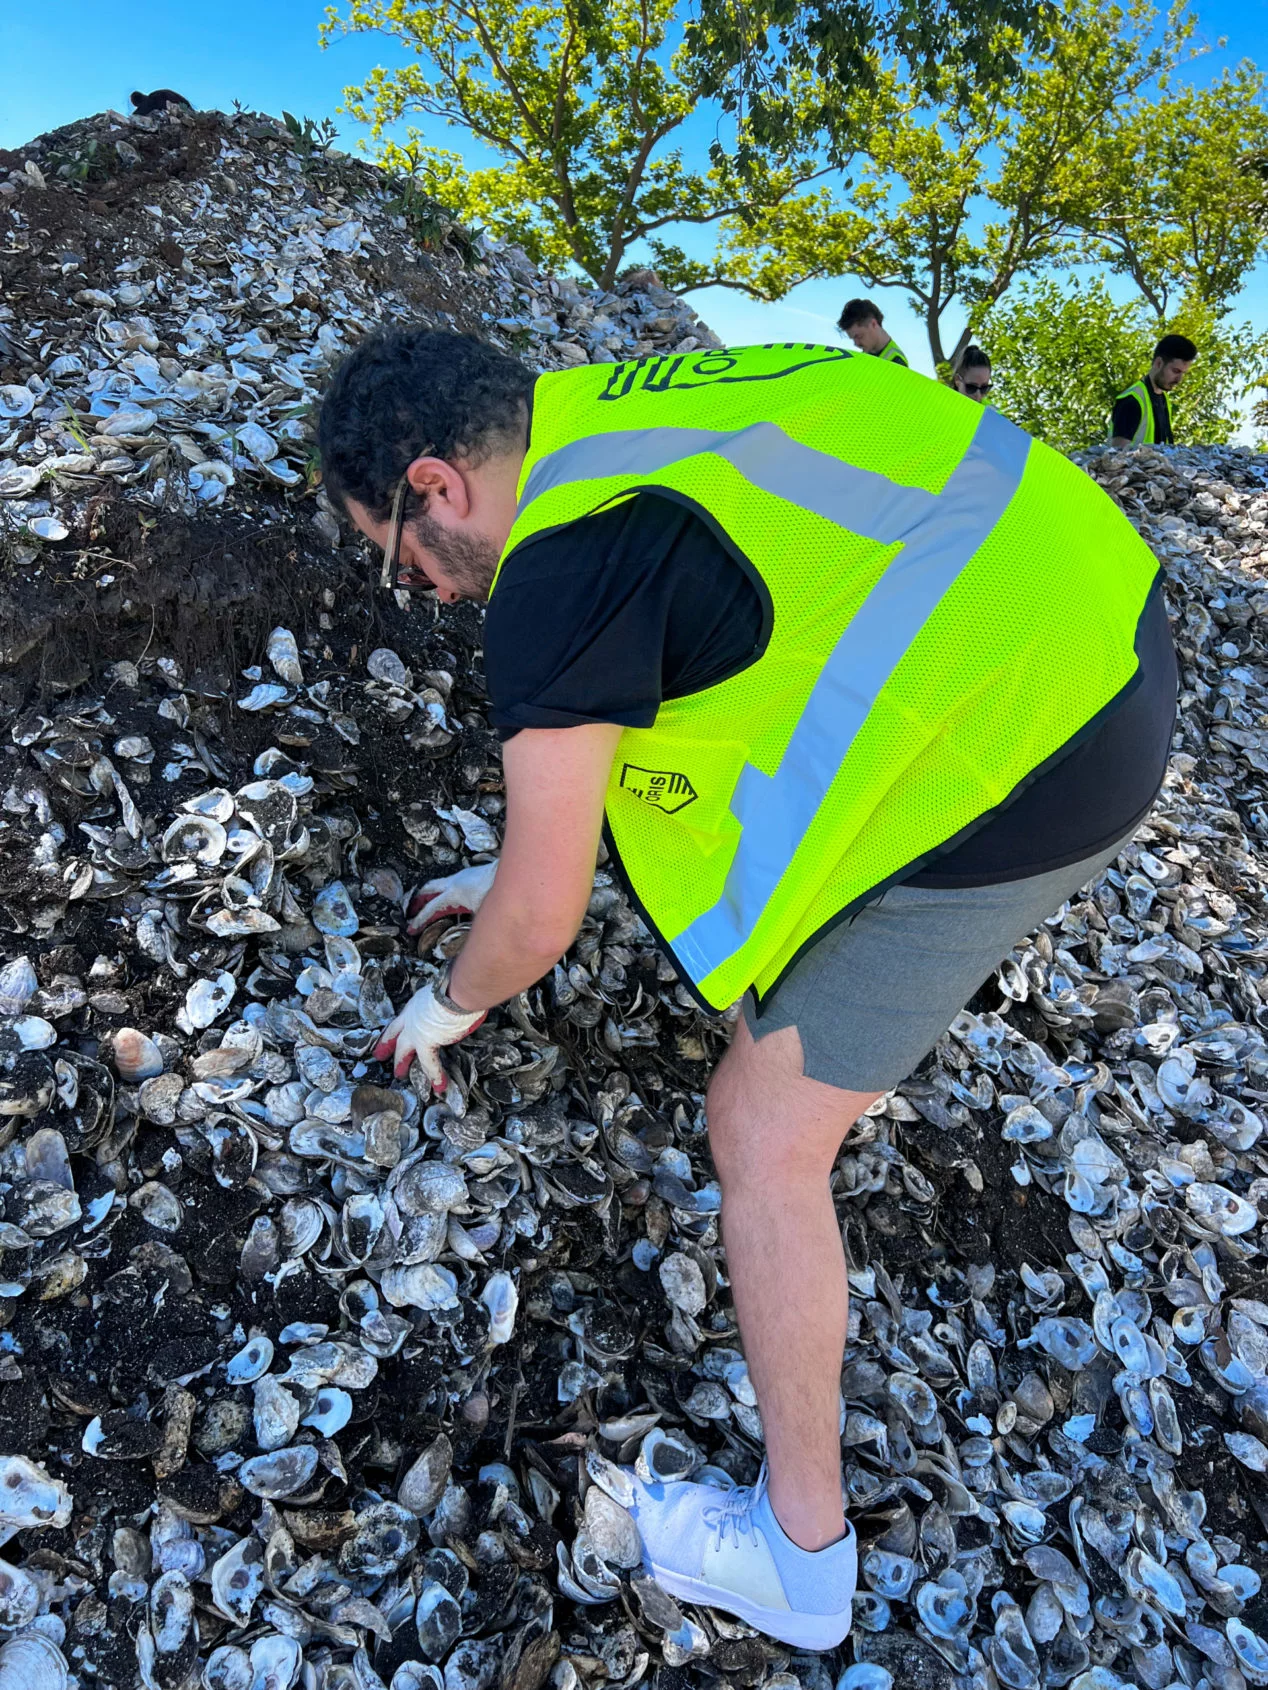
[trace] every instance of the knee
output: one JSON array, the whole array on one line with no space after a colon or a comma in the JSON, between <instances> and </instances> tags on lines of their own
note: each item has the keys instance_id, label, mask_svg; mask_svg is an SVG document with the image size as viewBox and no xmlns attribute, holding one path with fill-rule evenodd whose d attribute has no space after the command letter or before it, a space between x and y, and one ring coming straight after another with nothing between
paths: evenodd
<instances>
[{"instance_id":1,"label":"knee","mask_svg":"<svg viewBox=\"0 0 1268 1690\"><path fill-rule=\"evenodd\" d=\"M712 1159L724 1195L749 1187L770 1197L773 1184L785 1191L806 1182L814 1183L829 1176L835 1149L829 1149L810 1121L757 1087L747 1085L737 1067L723 1068L716 1073L707 1093L706 1114Z\"/></svg>"},{"instance_id":2,"label":"knee","mask_svg":"<svg viewBox=\"0 0 1268 1690\"><path fill-rule=\"evenodd\" d=\"M800 1074L779 1076L779 1084L760 1072L751 1047L730 1053L714 1074L707 1093L706 1112L711 1153L723 1192L753 1185L770 1194L772 1181L782 1190L827 1179L847 1133L863 1109L875 1100L870 1096L841 1092L805 1080Z\"/></svg>"},{"instance_id":3,"label":"knee","mask_svg":"<svg viewBox=\"0 0 1268 1690\"><path fill-rule=\"evenodd\" d=\"M750 1161L743 1149L744 1142L752 1136L752 1122L746 1109L742 1091L731 1083L724 1063L712 1076L706 1094L706 1120L710 1150L717 1175L724 1189L743 1175Z\"/></svg>"}]
</instances>

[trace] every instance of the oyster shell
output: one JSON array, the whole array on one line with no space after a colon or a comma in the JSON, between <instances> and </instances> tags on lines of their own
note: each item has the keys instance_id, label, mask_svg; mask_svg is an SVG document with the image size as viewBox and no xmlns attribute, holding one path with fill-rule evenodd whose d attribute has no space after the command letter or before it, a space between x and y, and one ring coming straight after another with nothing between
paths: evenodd
<instances>
[{"instance_id":1,"label":"oyster shell","mask_svg":"<svg viewBox=\"0 0 1268 1690\"><path fill-rule=\"evenodd\" d=\"M7 1527L22 1529L47 1526L63 1527L71 1520L72 1502L68 1488L62 1481L50 1477L43 1467L21 1456L10 1455L0 1458L0 1521Z\"/></svg>"},{"instance_id":2,"label":"oyster shell","mask_svg":"<svg viewBox=\"0 0 1268 1690\"><path fill-rule=\"evenodd\" d=\"M314 1445L300 1444L258 1456L245 1461L238 1471L238 1477L244 1488L256 1496L270 1500L278 1500L293 1496L305 1489L313 1479L318 1466L318 1453Z\"/></svg>"}]
</instances>

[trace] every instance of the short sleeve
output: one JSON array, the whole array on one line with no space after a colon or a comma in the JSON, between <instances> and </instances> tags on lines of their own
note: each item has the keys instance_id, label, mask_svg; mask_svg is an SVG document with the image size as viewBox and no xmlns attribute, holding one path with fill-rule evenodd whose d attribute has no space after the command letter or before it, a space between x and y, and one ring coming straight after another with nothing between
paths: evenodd
<instances>
[{"instance_id":1,"label":"short sleeve","mask_svg":"<svg viewBox=\"0 0 1268 1690\"><path fill-rule=\"evenodd\" d=\"M665 496L645 491L615 506L524 542L505 560L485 618L485 664L493 725L504 740L523 729L568 727L600 722L635 728L653 726L662 700L704 689L753 660L763 640L763 602L747 574L692 508Z\"/></svg>"},{"instance_id":2,"label":"short sleeve","mask_svg":"<svg viewBox=\"0 0 1268 1690\"><path fill-rule=\"evenodd\" d=\"M491 700L490 720L504 739L524 728L558 728L602 721L635 728L652 726L661 700L661 674L667 612L665 582L658 568L666 538L657 500L637 499L525 542L506 561L486 614L485 665ZM681 523L681 514L665 505L671 521Z\"/></svg>"},{"instance_id":3,"label":"short sleeve","mask_svg":"<svg viewBox=\"0 0 1268 1690\"><path fill-rule=\"evenodd\" d=\"M1141 419L1141 407L1138 399L1130 394L1117 399L1114 405L1111 426L1111 436L1131 440L1139 427Z\"/></svg>"}]
</instances>

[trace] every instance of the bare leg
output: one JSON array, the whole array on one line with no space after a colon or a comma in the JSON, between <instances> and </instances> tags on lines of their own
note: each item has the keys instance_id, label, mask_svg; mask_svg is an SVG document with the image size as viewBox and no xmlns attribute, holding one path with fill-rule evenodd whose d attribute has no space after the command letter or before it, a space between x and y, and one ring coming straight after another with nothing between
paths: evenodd
<instances>
[{"instance_id":1,"label":"bare leg","mask_svg":"<svg viewBox=\"0 0 1268 1690\"><path fill-rule=\"evenodd\" d=\"M843 1252L829 1189L831 1166L850 1126L878 1095L843 1091L804 1077L800 1039L795 1028L781 1029L755 1042L741 1018L731 1048L714 1073L708 1095L709 1134L723 1195L722 1217L728 1267L745 1353L762 1414L769 1464L771 1505L787 1536L811 1552L838 1540L844 1532L839 1431L839 1387L847 1319L847 1287Z\"/></svg>"}]
</instances>

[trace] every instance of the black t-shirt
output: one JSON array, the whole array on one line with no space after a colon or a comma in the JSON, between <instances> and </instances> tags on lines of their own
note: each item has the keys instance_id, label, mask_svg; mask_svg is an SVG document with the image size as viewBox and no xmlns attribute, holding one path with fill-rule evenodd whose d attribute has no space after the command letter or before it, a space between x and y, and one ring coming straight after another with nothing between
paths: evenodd
<instances>
[{"instance_id":1,"label":"black t-shirt","mask_svg":"<svg viewBox=\"0 0 1268 1690\"><path fill-rule=\"evenodd\" d=\"M1126 395L1116 399L1112 414L1111 437L1132 440L1141 421L1140 401L1134 396ZM1153 413L1155 444L1174 444L1168 400L1165 395L1154 388L1151 380L1146 376L1145 383L1150 396Z\"/></svg>"},{"instance_id":2,"label":"black t-shirt","mask_svg":"<svg viewBox=\"0 0 1268 1690\"><path fill-rule=\"evenodd\" d=\"M507 560L487 612L484 650L493 723L504 740L525 728L557 728L595 721L650 728L662 701L698 692L744 669L761 653L769 636L768 601L705 520L670 498L643 492L631 500L520 545ZM944 847L908 880L911 884L961 886L1013 880L1079 861L1126 834L1152 803L1165 769L1175 713L1176 666L1161 592L1156 587L1141 618L1137 637L1138 675L1079 736L965 837Z\"/></svg>"}]
</instances>

